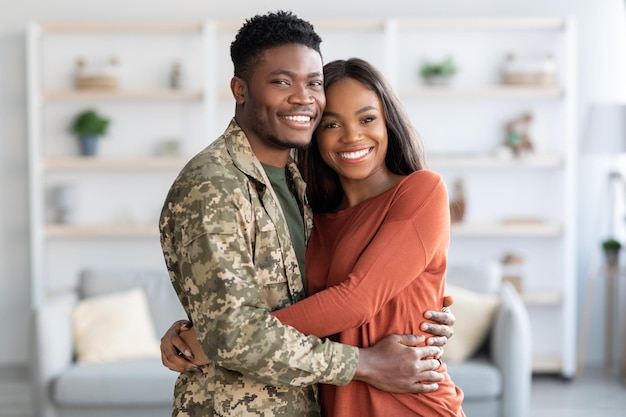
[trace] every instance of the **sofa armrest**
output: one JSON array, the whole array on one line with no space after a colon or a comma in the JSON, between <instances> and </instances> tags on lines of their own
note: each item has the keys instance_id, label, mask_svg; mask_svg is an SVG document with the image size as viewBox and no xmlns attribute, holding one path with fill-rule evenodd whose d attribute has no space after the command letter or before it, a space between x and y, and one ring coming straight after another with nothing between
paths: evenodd
<instances>
[{"instance_id":1,"label":"sofa armrest","mask_svg":"<svg viewBox=\"0 0 626 417\"><path fill-rule=\"evenodd\" d=\"M36 398L35 404L39 409L37 415L52 415L49 410L51 406L50 397L50 382L57 376L69 368L73 361L73 344L71 320L71 312L77 301L76 293L65 293L44 302L39 308L34 311L33 319L34 339L34 373L33 387Z\"/></svg>"},{"instance_id":2,"label":"sofa armrest","mask_svg":"<svg viewBox=\"0 0 626 417\"><path fill-rule=\"evenodd\" d=\"M503 379L502 408L502 417L527 417L529 412L532 374L531 360L532 352L530 322L528 312L519 294L510 283L503 283L501 290L501 305L496 315L491 340L491 352L494 362L501 372Z\"/></svg>"}]
</instances>

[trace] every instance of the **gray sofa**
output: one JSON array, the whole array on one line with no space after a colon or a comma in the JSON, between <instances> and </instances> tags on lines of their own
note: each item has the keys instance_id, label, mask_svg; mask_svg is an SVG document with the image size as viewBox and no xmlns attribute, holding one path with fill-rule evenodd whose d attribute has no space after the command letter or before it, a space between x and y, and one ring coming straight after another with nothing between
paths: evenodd
<instances>
[{"instance_id":1,"label":"gray sofa","mask_svg":"<svg viewBox=\"0 0 626 417\"><path fill-rule=\"evenodd\" d=\"M452 266L448 268L447 282L477 292L499 294L501 301L487 339L483 347L467 361L448 365L448 371L455 384L463 390L465 395L463 408L467 417L527 417L529 413L532 373L531 360L531 339L530 322L527 310L519 294L511 284L499 282L501 274L496 265L478 265Z\"/></svg>"},{"instance_id":2,"label":"gray sofa","mask_svg":"<svg viewBox=\"0 0 626 417\"><path fill-rule=\"evenodd\" d=\"M117 292L139 287L144 289L147 296L150 313L155 326L156 334L159 338L174 321L186 317L169 281L164 267L162 271L101 270L97 271L85 271L80 277L76 291L62 294L48 301L35 312L34 323L35 335L34 392L37 415L48 417L165 417L171 415L171 404L174 384L178 374L164 367L159 359L140 359L109 363L79 364L75 361L70 314L78 299Z\"/></svg>"},{"instance_id":3,"label":"gray sofa","mask_svg":"<svg viewBox=\"0 0 626 417\"><path fill-rule=\"evenodd\" d=\"M46 302L35 314L35 346L34 381L37 415L48 417L164 417L170 415L173 387L177 374L162 366L160 359L145 359L103 364L78 364L74 357L70 313L78 299L117 292L139 287L145 290L157 336L162 335L172 322L186 316L175 295L165 271L139 271L101 270L83 272L76 291L60 295ZM455 382L465 392L464 409L467 417L526 417L529 408L531 374L530 361L530 332L527 312L519 296L512 286L495 284L492 275L480 269L449 268L449 282L477 291L498 292L502 300L486 348L466 362L449 365L449 372Z\"/></svg>"}]
</instances>

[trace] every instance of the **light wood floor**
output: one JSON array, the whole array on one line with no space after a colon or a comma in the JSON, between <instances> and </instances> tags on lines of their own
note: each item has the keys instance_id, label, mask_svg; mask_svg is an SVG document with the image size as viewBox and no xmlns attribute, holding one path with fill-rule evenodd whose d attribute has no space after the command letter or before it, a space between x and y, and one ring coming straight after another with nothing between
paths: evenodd
<instances>
[{"instance_id":1,"label":"light wood floor","mask_svg":"<svg viewBox=\"0 0 626 417\"><path fill-rule=\"evenodd\" d=\"M529 417L623 417L626 413L626 385L614 375L599 369L588 369L581 380L566 381L558 377L550 376L537 376L533 379L531 412ZM25 371L10 369L0 369L0 417L34 417L32 410L27 378Z\"/></svg>"},{"instance_id":2,"label":"light wood floor","mask_svg":"<svg viewBox=\"0 0 626 417\"><path fill-rule=\"evenodd\" d=\"M25 370L0 368L0 417L34 417L31 405L31 395L28 383L28 376Z\"/></svg>"}]
</instances>

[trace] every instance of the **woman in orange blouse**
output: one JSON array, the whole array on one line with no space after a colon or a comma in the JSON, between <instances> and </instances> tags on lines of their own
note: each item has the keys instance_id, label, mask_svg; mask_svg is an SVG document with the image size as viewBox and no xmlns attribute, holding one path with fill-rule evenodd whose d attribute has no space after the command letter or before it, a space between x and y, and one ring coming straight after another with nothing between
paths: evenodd
<instances>
[{"instance_id":1,"label":"woman in orange blouse","mask_svg":"<svg viewBox=\"0 0 626 417\"><path fill-rule=\"evenodd\" d=\"M283 322L306 334L312 334L360 347L368 347L390 334L421 334L417 312L436 309L442 306L450 231L449 203L445 183L436 173L423 169L422 154L418 136L395 95L378 70L363 60L354 59L330 62L324 68L327 104L311 147L299 154L300 168L308 185L309 202L315 214L313 232L308 245L306 258L308 298L291 306L273 313ZM362 382L354 381L343 387L325 385L321 387L322 408L326 417L357 416L464 416L461 406L463 393L451 382L443 363L439 370L445 377L435 392L421 394L397 394L380 391Z\"/></svg>"}]
</instances>

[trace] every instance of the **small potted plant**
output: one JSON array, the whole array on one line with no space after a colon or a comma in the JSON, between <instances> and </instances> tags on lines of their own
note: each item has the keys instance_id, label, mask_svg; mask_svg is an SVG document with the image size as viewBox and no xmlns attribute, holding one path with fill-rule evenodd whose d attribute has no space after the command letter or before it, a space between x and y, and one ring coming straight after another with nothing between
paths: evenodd
<instances>
[{"instance_id":1,"label":"small potted plant","mask_svg":"<svg viewBox=\"0 0 626 417\"><path fill-rule=\"evenodd\" d=\"M440 62L433 62L425 61L420 69L420 74L427 85L448 85L453 77L456 73L457 69L452 58L447 58Z\"/></svg>"},{"instance_id":2,"label":"small potted plant","mask_svg":"<svg viewBox=\"0 0 626 417\"><path fill-rule=\"evenodd\" d=\"M608 238L602 242L602 245L605 255L606 262L609 267L616 267L619 263L619 252L622 248L622 244L614 238Z\"/></svg>"},{"instance_id":3,"label":"small potted plant","mask_svg":"<svg viewBox=\"0 0 626 417\"><path fill-rule=\"evenodd\" d=\"M100 137L105 136L110 125L110 120L92 109L88 109L79 113L73 120L70 127L71 132L77 136L80 142L81 148L81 154L87 156L92 156L96 154L98 141Z\"/></svg>"}]
</instances>

